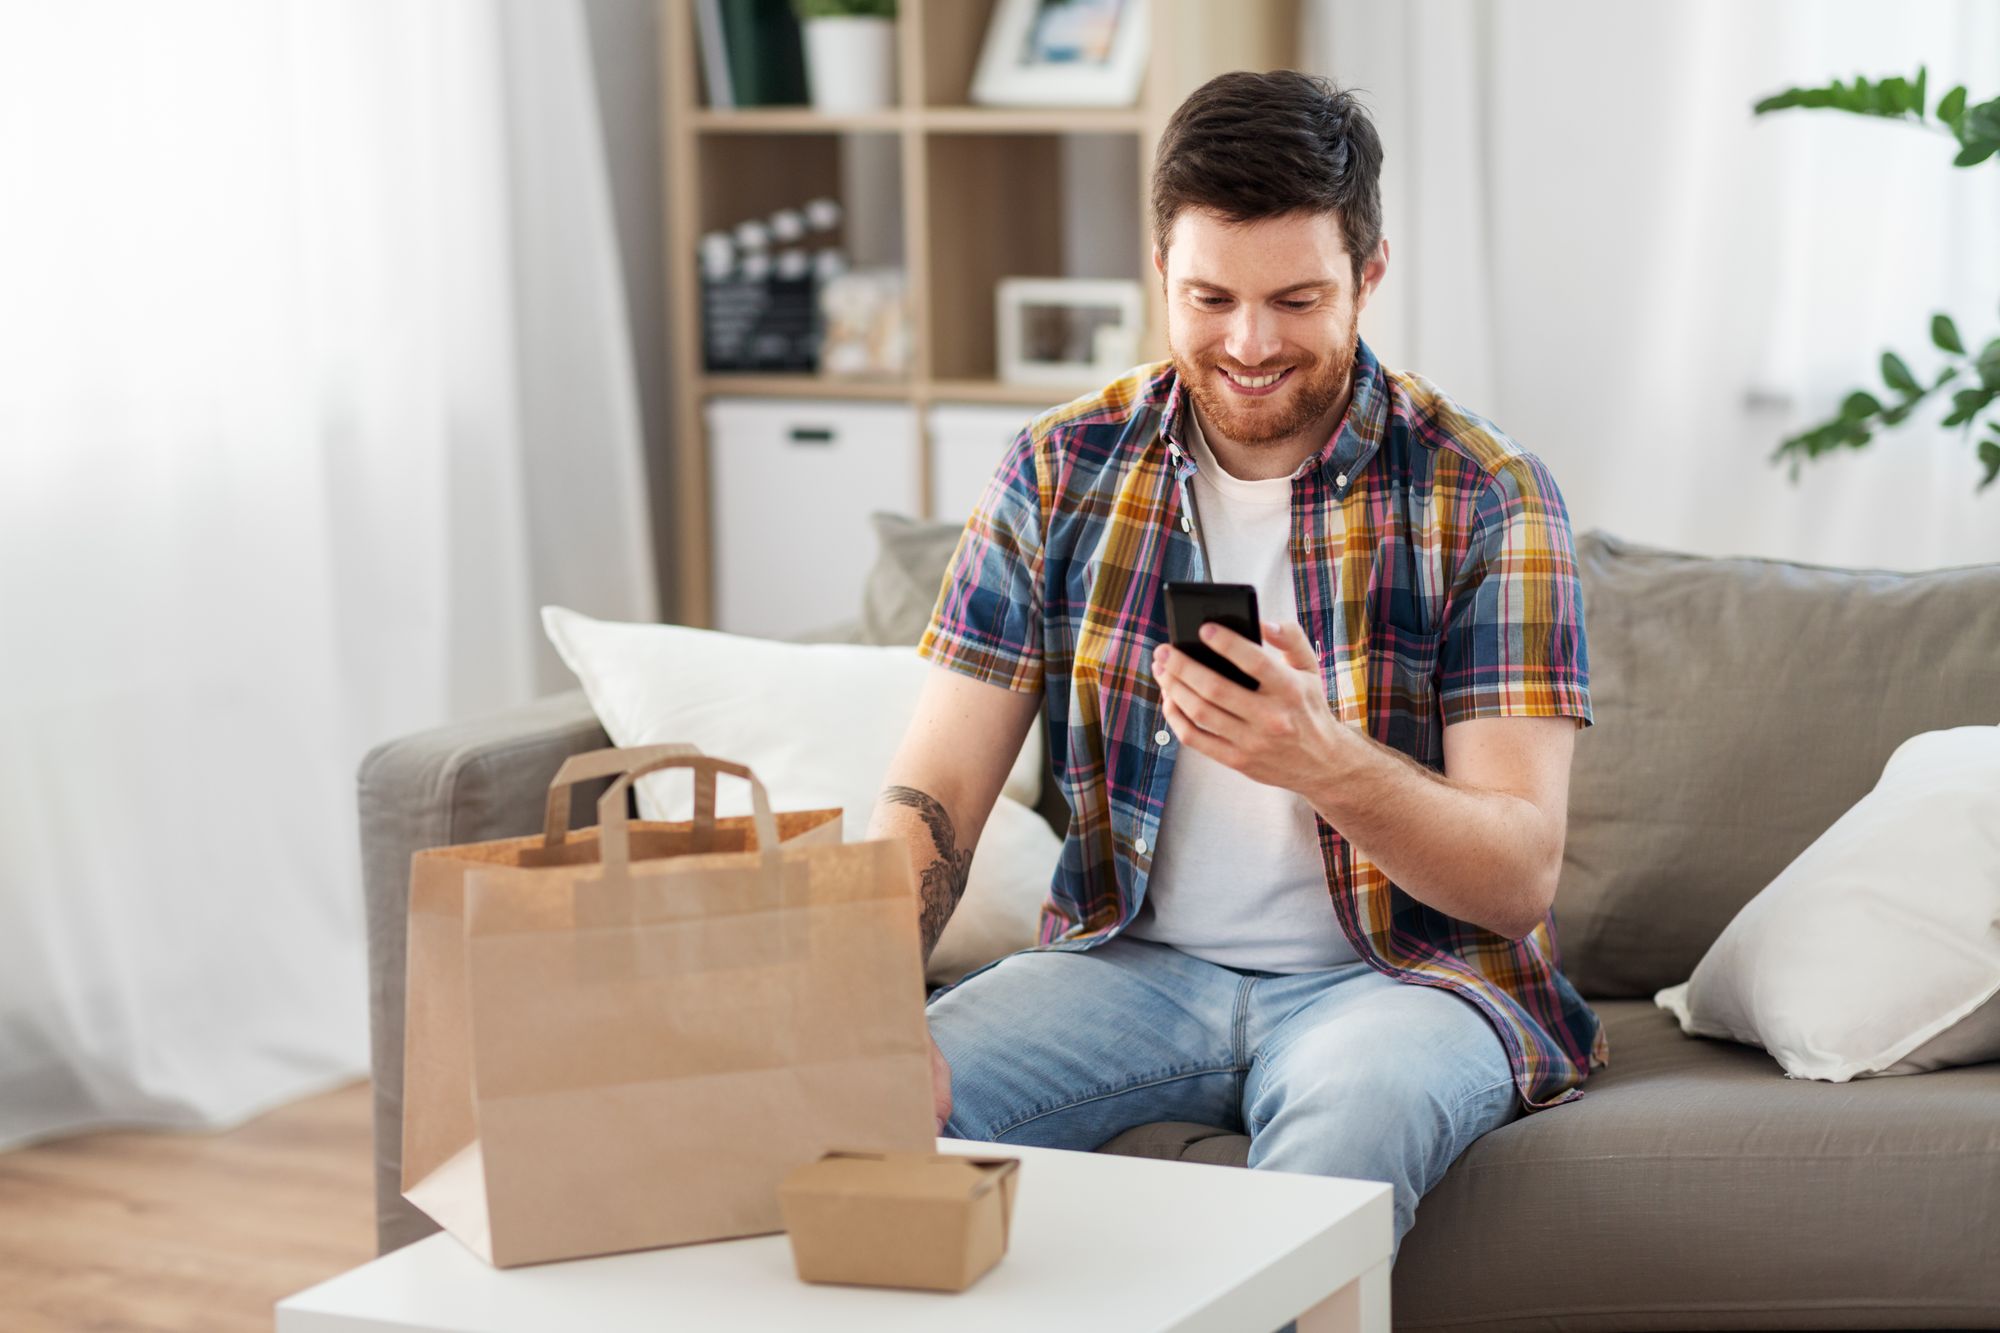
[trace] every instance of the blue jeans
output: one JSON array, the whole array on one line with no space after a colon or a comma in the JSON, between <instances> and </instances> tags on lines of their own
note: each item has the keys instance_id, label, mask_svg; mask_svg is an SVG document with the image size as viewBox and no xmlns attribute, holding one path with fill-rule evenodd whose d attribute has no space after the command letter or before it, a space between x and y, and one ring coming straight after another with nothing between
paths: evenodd
<instances>
[{"instance_id":1,"label":"blue jeans","mask_svg":"<svg viewBox=\"0 0 2000 1333\"><path fill-rule=\"evenodd\" d=\"M1507 1054L1491 1024L1472 1003L1445 989L1396 981L1358 961L1324 971L1290 974L1240 971L1205 961L1158 943L1119 936L1087 952L1031 951L1014 954L933 997L928 1009L931 1032L952 1069L953 1110L944 1134L970 1140L1089 1150L1136 1126L1159 1121L1196 1122L1250 1135L1250 1167L1382 1181L1394 1186L1395 1254L1423 1196L1472 1142L1516 1117L1519 1107Z\"/></svg>"}]
</instances>

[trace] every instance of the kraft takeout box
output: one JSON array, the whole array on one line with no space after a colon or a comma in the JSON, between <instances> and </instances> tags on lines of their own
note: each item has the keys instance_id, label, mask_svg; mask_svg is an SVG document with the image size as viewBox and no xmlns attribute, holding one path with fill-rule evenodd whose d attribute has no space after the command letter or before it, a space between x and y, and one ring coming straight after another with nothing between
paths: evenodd
<instances>
[{"instance_id":1,"label":"kraft takeout box","mask_svg":"<svg viewBox=\"0 0 2000 1333\"><path fill-rule=\"evenodd\" d=\"M962 1291L996 1264L1006 1251L1020 1159L949 1154L839 1151L790 1171L780 1186L780 1204L799 1276L803 1281Z\"/></svg>"}]
</instances>

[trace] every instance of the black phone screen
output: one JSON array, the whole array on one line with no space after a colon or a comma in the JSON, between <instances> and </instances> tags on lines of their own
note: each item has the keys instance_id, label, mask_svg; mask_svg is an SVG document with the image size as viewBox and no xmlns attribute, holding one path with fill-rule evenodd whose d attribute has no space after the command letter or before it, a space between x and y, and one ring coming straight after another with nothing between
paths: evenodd
<instances>
[{"instance_id":1,"label":"black phone screen","mask_svg":"<svg viewBox=\"0 0 2000 1333\"><path fill-rule=\"evenodd\" d=\"M1258 682L1203 643L1198 636L1201 625L1214 621L1254 642L1262 643L1255 587L1249 584L1188 581L1168 581L1164 589L1169 642L1195 660L1245 688L1258 690Z\"/></svg>"}]
</instances>

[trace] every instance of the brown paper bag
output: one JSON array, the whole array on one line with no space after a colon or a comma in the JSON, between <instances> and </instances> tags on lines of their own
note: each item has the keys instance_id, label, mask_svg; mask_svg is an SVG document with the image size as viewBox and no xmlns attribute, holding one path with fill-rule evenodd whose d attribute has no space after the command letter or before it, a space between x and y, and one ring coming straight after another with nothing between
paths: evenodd
<instances>
[{"instance_id":1,"label":"brown paper bag","mask_svg":"<svg viewBox=\"0 0 2000 1333\"><path fill-rule=\"evenodd\" d=\"M402 1192L488 1262L502 1266L779 1231L779 1180L832 1148L924 1152L935 1144L914 879L906 849L892 840L840 843L840 810L771 813L765 789L744 766L676 746L577 755L552 782L543 835L422 851L412 859ZM625 793L638 777L671 766L694 770L693 820L627 822ZM570 784L620 772L600 802L598 829L567 831ZM724 772L750 783L754 815L716 820L713 783Z\"/></svg>"}]
</instances>

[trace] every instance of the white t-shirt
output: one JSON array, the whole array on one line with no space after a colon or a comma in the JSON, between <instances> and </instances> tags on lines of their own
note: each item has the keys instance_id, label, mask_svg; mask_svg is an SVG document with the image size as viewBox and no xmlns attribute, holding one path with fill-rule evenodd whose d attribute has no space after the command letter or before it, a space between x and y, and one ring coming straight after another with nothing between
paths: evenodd
<instances>
[{"instance_id":1,"label":"white t-shirt","mask_svg":"<svg viewBox=\"0 0 2000 1333\"><path fill-rule=\"evenodd\" d=\"M1298 793L1257 782L1184 744L1176 757L1144 900L1127 932L1233 968L1288 973L1330 968L1358 960L1342 931L1332 904L1312 806ZM1227 474L1213 456L1190 409L1184 417L1197 470L1192 483L1212 580L1255 585L1260 618L1284 623L1297 619L1290 556L1292 479L1244 480Z\"/></svg>"}]
</instances>

